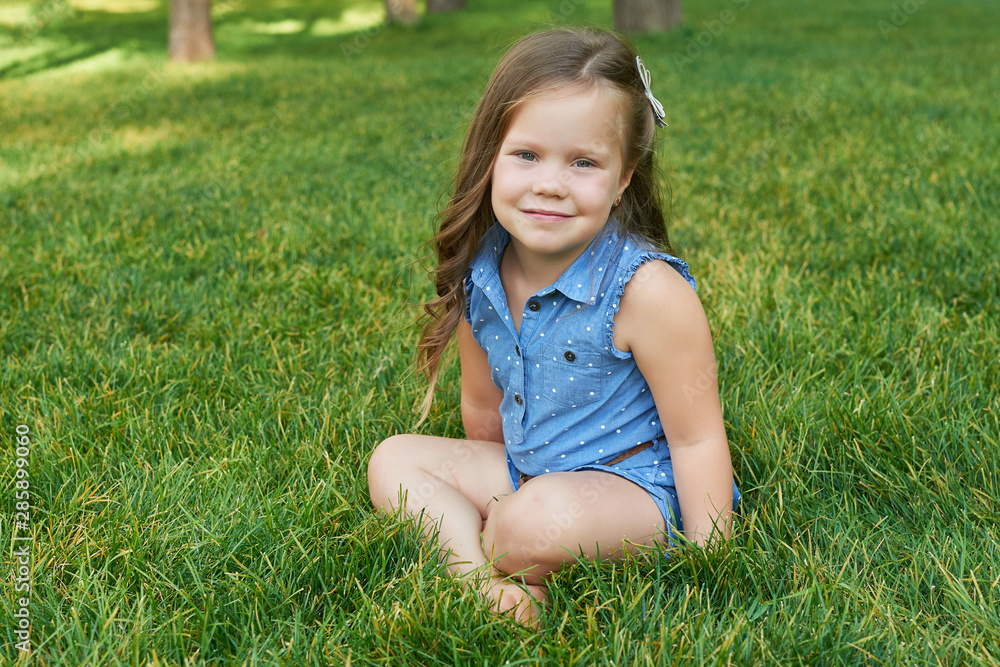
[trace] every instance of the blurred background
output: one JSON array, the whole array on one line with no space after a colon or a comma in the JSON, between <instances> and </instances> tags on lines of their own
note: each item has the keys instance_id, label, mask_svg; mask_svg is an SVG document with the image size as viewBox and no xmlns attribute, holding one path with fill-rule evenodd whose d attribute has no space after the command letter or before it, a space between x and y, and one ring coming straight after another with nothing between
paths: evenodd
<instances>
[{"instance_id":1,"label":"blurred background","mask_svg":"<svg viewBox=\"0 0 1000 667\"><path fill-rule=\"evenodd\" d=\"M498 662L546 658L565 664L664 662L896 662L997 664L1000 397L1000 106L1000 8L994 0L843 0L688 0L638 9L612 0L471 0L447 12L425 3L332 0L27 0L0 0L0 448L4 481L14 474L8 446L19 424L31 431L32 638L40 659L61 664L197 663ZM364 471L372 447L390 434L413 430L423 382L412 370L420 302L431 295L427 241L448 195L468 119L500 54L522 35L552 25L622 25L628 21L668 120L658 148L672 202L671 241L692 267L714 332L727 428L743 499L736 537L715 552L570 568L553 583L553 621L536 640L491 615L442 574L405 524L371 514ZM450 365L424 432L462 437L456 364ZM13 503L13 486L0 484L0 509Z\"/></svg>"}]
</instances>

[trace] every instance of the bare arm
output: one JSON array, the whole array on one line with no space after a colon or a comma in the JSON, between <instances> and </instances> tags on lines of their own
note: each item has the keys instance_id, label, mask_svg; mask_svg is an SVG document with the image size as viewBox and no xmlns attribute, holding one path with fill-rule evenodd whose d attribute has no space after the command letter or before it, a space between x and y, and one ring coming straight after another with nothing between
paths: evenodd
<instances>
[{"instance_id":1,"label":"bare arm","mask_svg":"<svg viewBox=\"0 0 1000 667\"><path fill-rule=\"evenodd\" d=\"M642 265L627 285L616 320L615 344L620 350L632 352L637 365L650 387L670 450L685 536L703 547L714 529L729 538L732 509L732 467L719 396L716 363L709 326L700 300L681 275L663 261L651 261Z\"/></svg>"},{"instance_id":2,"label":"bare arm","mask_svg":"<svg viewBox=\"0 0 1000 667\"><path fill-rule=\"evenodd\" d=\"M486 353L474 339L470 324L463 319L459 324L457 332L459 352L461 364L461 414L467 437L473 440L482 440L502 443L504 441L499 407L504 394L493 382Z\"/></svg>"}]
</instances>

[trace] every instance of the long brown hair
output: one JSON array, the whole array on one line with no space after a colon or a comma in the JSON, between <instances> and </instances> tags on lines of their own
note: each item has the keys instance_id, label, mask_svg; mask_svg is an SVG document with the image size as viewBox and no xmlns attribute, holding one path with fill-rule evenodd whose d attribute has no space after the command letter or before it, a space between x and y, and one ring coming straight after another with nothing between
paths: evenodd
<instances>
[{"instance_id":1,"label":"long brown hair","mask_svg":"<svg viewBox=\"0 0 1000 667\"><path fill-rule=\"evenodd\" d=\"M491 202L491 180L495 159L517 107L528 100L559 88L601 86L619 104L623 129L624 165L635 168L631 180L611 214L620 234L638 236L654 247L671 253L655 161L655 118L638 71L635 50L625 37L613 32L591 29L563 28L532 34L513 45L498 64L475 111L462 150L454 191L446 208L439 214L440 228L431 241L437 256L437 267L432 274L438 296L424 305L423 330L418 347L418 366L428 379L429 387L421 408L421 423L429 412L442 357L465 309L464 280L481 240L496 221Z\"/></svg>"}]
</instances>

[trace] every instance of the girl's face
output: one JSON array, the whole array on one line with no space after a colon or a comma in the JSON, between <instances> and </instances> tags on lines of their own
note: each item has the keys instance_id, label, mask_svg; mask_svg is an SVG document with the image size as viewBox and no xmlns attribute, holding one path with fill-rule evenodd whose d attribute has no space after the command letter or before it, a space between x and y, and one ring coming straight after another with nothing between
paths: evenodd
<instances>
[{"instance_id":1,"label":"girl's face","mask_svg":"<svg viewBox=\"0 0 1000 667\"><path fill-rule=\"evenodd\" d=\"M499 222L512 236L510 248L520 260L567 268L586 248L605 225L613 204L628 185L633 171L625 168L620 114L611 97L598 86L542 96L523 103L515 112L494 163L491 198L493 210Z\"/></svg>"}]
</instances>

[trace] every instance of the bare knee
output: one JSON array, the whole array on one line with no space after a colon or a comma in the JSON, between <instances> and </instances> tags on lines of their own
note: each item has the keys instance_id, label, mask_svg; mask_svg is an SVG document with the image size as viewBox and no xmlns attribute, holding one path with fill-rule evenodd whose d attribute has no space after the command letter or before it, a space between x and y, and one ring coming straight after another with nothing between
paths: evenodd
<instances>
[{"instance_id":1,"label":"bare knee","mask_svg":"<svg viewBox=\"0 0 1000 667\"><path fill-rule=\"evenodd\" d=\"M367 467L369 491L373 505L377 508L388 508L397 504L407 465L407 450L412 447L407 435L397 435L384 440L376 447L371 456Z\"/></svg>"},{"instance_id":2,"label":"bare knee","mask_svg":"<svg viewBox=\"0 0 1000 667\"><path fill-rule=\"evenodd\" d=\"M425 501L445 485L458 488L457 476L459 464L472 455L465 449L469 446L460 441L429 438L419 435L406 434L389 437L376 447L369 461L368 468L369 489L373 504L377 507L395 507L407 503L404 494L409 497L410 504L415 499Z\"/></svg>"},{"instance_id":3,"label":"bare knee","mask_svg":"<svg viewBox=\"0 0 1000 667\"><path fill-rule=\"evenodd\" d=\"M574 524L583 514L583 507L578 502L568 501L548 485L533 486L529 484L514 494L503 499L489 515L484 530L484 544L488 556L493 556L495 567L506 574L525 573L531 575L527 579L536 579L558 569L559 565L572 557L567 548Z\"/></svg>"}]
</instances>

